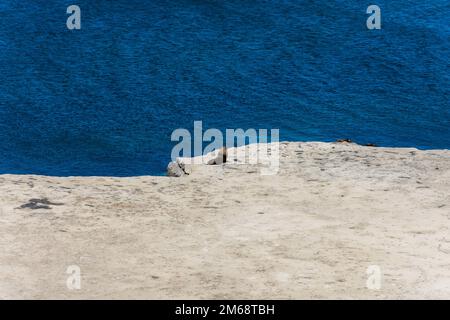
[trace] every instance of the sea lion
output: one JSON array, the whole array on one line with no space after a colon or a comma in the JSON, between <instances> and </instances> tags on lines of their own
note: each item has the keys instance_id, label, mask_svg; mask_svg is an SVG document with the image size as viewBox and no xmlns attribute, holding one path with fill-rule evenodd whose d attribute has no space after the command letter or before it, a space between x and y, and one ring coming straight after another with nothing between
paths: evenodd
<instances>
[{"instance_id":1,"label":"sea lion","mask_svg":"<svg viewBox=\"0 0 450 320\"><path fill-rule=\"evenodd\" d=\"M340 139L336 141L339 143L353 143L353 141L349 139Z\"/></svg>"},{"instance_id":2,"label":"sea lion","mask_svg":"<svg viewBox=\"0 0 450 320\"><path fill-rule=\"evenodd\" d=\"M208 161L207 165L219 165L225 163L226 163L228 154L227 153L227 148L225 147L223 147L218 150L216 157Z\"/></svg>"}]
</instances>

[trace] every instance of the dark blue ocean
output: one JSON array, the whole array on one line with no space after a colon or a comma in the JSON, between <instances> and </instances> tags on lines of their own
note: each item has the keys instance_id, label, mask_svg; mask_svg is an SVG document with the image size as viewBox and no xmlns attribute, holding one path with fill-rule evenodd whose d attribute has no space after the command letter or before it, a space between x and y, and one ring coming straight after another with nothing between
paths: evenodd
<instances>
[{"instance_id":1,"label":"dark blue ocean","mask_svg":"<svg viewBox=\"0 0 450 320\"><path fill-rule=\"evenodd\" d=\"M204 128L279 128L281 140L310 141L332 141L347 137L361 144L372 143L382 146L415 147L425 149L450 147L450 0L363 1L349 0L326 1L310 0L261 1L237 0L218 1L196 0L147 1L141 0L33 0L0 0L0 173L60 175L92 175L131 176L164 173L174 142L169 141L172 131L177 128L192 129L194 120L202 120ZM366 9L371 3L381 6L382 30L368 30ZM81 30L68 30L66 8L73 3L81 7Z\"/></svg>"}]
</instances>

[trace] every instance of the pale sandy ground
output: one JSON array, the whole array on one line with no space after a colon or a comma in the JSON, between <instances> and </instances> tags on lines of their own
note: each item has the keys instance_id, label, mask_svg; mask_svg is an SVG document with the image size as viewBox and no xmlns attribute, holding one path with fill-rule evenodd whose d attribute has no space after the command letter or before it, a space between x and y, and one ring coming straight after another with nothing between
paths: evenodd
<instances>
[{"instance_id":1,"label":"pale sandy ground","mask_svg":"<svg viewBox=\"0 0 450 320\"><path fill-rule=\"evenodd\" d=\"M157 177L119 178L66 178L6 175L0 176L0 298L58 298L195 299L200 298L269 299L337 298L341 299L394 298L450 298L450 151L419 151L415 149L372 148L346 144L308 143L281 143L281 170L276 176L261 176L257 167L226 162L225 166L198 166L187 176L179 178ZM381 290L366 289L366 269L371 265L378 265L382 272ZM82 277L80 290L69 290L66 286L68 265L79 265ZM49 205L49 209L19 208L34 198L45 198L60 205Z\"/></svg>"}]
</instances>

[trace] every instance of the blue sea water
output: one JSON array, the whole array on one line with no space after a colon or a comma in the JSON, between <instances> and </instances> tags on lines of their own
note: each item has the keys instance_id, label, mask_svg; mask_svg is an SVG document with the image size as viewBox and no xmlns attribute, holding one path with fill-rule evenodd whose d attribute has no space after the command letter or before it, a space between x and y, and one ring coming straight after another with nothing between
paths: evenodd
<instances>
[{"instance_id":1,"label":"blue sea water","mask_svg":"<svg viewBox=\"0 0 450 320\"><path fill-rule=\"evenodd\" d=\"M441 0L366 1L346 0L326 1L304 0L173 0L169 1L119 0L38 0L32 1L0 0L0 173L60 175L94 175L131 176L164 173L174 143L169 138L175 128L193 129L193 121L202 120L204 128L279 128L281 140L333 141L339 138L349 138L360 143L373 143L383 146L430 148L450 148L450 28L449 24L450 2ZM382 8L382 30L366 29L366 8L374 2ZM82 30L68 30L66 8L74 3L81 7Z\"/></svg>"}]
</instances>

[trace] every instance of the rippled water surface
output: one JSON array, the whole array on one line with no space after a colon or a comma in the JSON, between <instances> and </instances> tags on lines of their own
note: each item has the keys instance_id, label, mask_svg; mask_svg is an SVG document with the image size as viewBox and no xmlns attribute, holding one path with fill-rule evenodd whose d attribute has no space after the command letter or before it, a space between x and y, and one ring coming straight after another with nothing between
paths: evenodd
<instances>
[{"instance_id":1,"label":"rippled water surface","mask_svg":"<svg viewBox=\"0 0 450 320\"><path fill-rule=\"evenodd\" d=\"M382 10L382 30L369 31L366 27L366 7L372 3L361 1L289 1L208 1L76 0L82 11L82 30L71 31L66 28L66 9L70 2L51 0L31 1L2 0L0 4L0 173L16 173L58 175L101 175L128 176L163 173L175 143L170 141L171 132L178 127L193 129L193 120L202 120L204 128L280 128L281 140L307 140L330 141L340 138L349 138L361 143L375 143L382 146L403 146L423 148L450 148L450 29L449 24L450 2L439 0L376 1Z\"/></svg>"}]
</instances>

